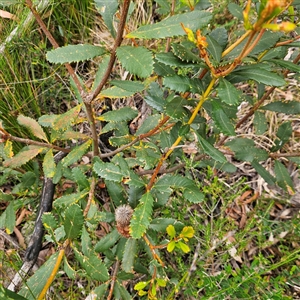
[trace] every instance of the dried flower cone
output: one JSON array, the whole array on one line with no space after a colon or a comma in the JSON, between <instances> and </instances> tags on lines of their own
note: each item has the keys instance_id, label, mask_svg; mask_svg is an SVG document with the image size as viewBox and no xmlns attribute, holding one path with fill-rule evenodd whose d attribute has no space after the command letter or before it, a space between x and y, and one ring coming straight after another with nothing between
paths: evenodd
<instances>
[{"instance_id":1,"label":"dried flower cone","mask_svg":"<svg viewBox=\"0 0 300 300\"><path fill-rule=\"evenodd\" d=\"M115 219L117 224L116 226L119 233L123 236L127 238L129 238L130 237L129 228L131 218L133 213L133 209L128 205L124 205L117 207L115 211Z\"/></svg>"}]
</instances>

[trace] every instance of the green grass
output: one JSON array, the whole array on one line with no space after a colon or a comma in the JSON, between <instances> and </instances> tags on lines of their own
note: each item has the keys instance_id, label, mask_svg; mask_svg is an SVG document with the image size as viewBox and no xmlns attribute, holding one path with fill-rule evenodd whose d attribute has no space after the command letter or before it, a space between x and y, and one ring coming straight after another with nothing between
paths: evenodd
<instances>
[{"instance_id":1,"label":"green grass","mask_svg":"<svg viewBox=\"0 0 300 300\"><path fill-rule=\"evenodd\" d=\"M300 272L300 267L296 264L299 258L300 251L295 242L299 236L297 223L298 219L297 215L285 220L276 219L273 212L279 204L276 200L260 198L247 205L246 222L244 228L239 228L237 221L230 217L229 210L244 191L249 190L249 186L243 180L230 187L208 169L207 175L203 176L209 181L205 184L199 182L207 198L202 203L190 208L181 197L174 197L170 206L163 211L164 217L174 216L187 225L191 225L195 230L195 237L191 246L192 252L184 255L178 251L171 259L176 259L169 267L170 281L177 284L170 296L176 290L175 294L178 298L193 299L293 299L293 290L292 286ZM187 281L186 276L192 264L196 249L198 249L198 259L191 276ZM194 169L190 169L191 174L198 171Z\"/></svg>"}]
</instances>

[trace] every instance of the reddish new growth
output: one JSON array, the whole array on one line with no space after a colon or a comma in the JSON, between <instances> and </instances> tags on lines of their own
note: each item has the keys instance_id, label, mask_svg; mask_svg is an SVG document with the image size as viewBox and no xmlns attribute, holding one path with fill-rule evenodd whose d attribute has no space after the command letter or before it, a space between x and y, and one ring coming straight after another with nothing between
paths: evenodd
<instances>
[{"instance_id":1,"label":"reddish new growth","mask_svg":"<svg viewBox=\"0 0 300 300\"><path fill-rule=\"evenodd\" d=\"M128 238L130 237L129 228L131 218L133 213L133 209L128 205L123 205L118 207L117 207L115 211L115 218L117 225L117 229L120 234L125 237Z\"/></svg>"}]
</instances>

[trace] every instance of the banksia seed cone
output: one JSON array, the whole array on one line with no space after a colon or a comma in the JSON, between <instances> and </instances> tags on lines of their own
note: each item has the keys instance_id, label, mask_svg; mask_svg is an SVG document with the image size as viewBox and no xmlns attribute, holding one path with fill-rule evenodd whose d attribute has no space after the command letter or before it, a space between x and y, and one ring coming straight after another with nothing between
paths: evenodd
<instances>
[{"instance_id":1,"label":"banksia seed cone","mask_svg":"<svg viewBox=\"0 0 300 300\"><path fill-rule=\"evenodd\" d=\"M131 218L133 213L133 209L128 205L123 205L116 208L115 213L116 226L119 233L123 236L127 238L129 238L130 237L129 228Z\"/></svg>"}]
</instances>

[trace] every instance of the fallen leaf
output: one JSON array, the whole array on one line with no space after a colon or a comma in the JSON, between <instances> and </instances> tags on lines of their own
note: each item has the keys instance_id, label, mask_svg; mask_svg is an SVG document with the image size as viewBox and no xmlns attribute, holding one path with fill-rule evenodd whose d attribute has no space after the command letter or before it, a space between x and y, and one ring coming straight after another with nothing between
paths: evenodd
<instances>
[{"instance_id":1,"label":"fallen leaf","mask_svg":"<svg viewBox=\"0 0 300 300\"><path fill-rule=\"evenodd\" d=\"M6 11L2 10L0 10L0 17L5 18L11 19L13 20L17 20L17 17L14 15Z\"/></svg>"}]
</instances>

